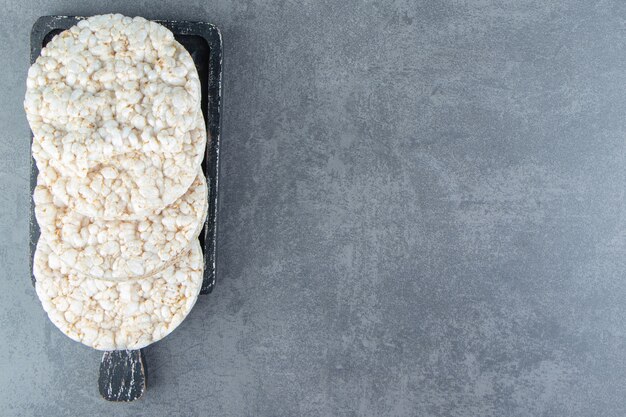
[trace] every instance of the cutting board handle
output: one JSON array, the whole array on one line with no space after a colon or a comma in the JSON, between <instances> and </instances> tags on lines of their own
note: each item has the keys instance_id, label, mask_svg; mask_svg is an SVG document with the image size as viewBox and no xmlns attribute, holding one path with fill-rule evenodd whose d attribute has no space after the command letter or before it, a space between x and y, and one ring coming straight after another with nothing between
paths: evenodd
<instances>
[{"instance_id":1,"label":"cutting board handle","mask_svg":"<svg viewBox=\"0 0 626 417\"><path fill-rule=\"evenodd\" d=\"M102 360L100 365L98 383L100 395L107 401L124 402L130 402L139 399L145 391L147 386L147 368L145 358L142 350L120 350L118 351L108 351L103 354Z\"/></svg>"}]
</instances>

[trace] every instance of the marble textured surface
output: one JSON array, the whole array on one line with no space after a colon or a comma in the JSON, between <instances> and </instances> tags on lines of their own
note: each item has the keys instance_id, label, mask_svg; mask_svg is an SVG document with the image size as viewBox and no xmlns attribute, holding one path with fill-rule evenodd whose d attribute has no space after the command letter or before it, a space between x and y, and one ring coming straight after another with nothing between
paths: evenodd
<instances>
[{"instance_id":1,"label":"marble textured surface","mask_svg":"<svg viewBox=\"0 0 626 417\"><path fill-rule=\"evenodd\" d=\"M626 416L626 226L625 222L626 54L626 3L617 0L548 2L524 0L358 1L149 1L3 0L0 90L0 324L0 408L2 416L332 416ZM43 14L93 14L113 11L148 17L206 20L222 27L225 52L222 167L218 277L216 291L200 300L190 316L172 335L147 350L150 385L145 397L134 404L109 404L99 398L96 381L100 354L63 337L47 320L30 283L28 268L28 127L21 106L28 63L29 27Z\"/></svg>"}]
</instances>

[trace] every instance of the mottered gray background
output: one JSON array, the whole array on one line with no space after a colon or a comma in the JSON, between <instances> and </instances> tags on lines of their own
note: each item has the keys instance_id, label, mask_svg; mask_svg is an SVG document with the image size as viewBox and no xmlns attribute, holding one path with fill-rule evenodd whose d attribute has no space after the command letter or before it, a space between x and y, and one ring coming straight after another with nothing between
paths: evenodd
<instances>
[{"instance_id":1,"label":"mottered gray background","mask_svg":"<svg viewBox=\"0 0 626 417\"><path fill-rule=\"evenodd\" d=\"M619 1L442 0L436 1L134 1L2 0L0 90L0 408L2 416L570 416L626 416L626 227L625 220L626 56L626 3ZM67 339L47 320L30 283L28 267L29 129L21 106L29 60L29 31L37 16L51 14L90 14L117 12L154 18L201 20L218 24L224 35L223 142L220 193L218 283L212 295L202 297L186 321L172 335L146 350L150 376L149 391L134 404L110 404L99 398L96 382L100 354Z\"/></svg>"}]
</instances>

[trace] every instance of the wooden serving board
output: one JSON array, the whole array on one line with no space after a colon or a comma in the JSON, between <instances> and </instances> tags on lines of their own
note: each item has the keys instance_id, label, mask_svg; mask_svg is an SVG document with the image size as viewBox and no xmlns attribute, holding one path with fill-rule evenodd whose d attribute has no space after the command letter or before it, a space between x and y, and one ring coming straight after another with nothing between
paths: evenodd
<instances>
[{"instance_id":1,"label":"wooden serving board","mask_svg":"<svg viewBox=\"0 0 626 417\"><path fill-rule=\"evenodd\" d=\"M201 294L209 294L215 286L216 278L216 267L217 211L219 168L221 97L222 74L222 39L219 29L212 24L201 22L156 20L172 31L177 41L183 45L191 55L197 68L200 79L202 96L201 105L207 128L207 145L202 165L209 189L208 202L209 208L206 220L199 238L204 254L204 275ZM142 351L125 350L105 352L101 362L98 383L100 393L107 401L133 401L141 397L147 388L147 365ZM71 16L42 16L33 25L30 39L31 47L30 60L32 65L40 54L43 47L57 34L73 26L87 17ZM34 253L40 234L40 230L35 217L32 195L36 186L38 172L35 160L31 157L30 189L31 199L29 220L30 226L30 267L32 284L35 285L35 278L32 274Z\"/></svg>"}]
</instances>

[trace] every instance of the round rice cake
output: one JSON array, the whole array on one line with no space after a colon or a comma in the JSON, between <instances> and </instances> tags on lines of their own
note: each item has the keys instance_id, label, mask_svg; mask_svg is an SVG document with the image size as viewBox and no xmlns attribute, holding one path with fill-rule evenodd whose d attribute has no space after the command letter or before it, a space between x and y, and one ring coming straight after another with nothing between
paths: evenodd
<instances>
[{"instance_id":1,"label":"round rice cake","mask_svg":"<svg viewBox=\"0 0 626 417\"><path fill-rule=\"evenodd\" d=\"M173 265L153 277L123 282L117 282L88 278L72 270L40 239L34 257L34 275L36 279L36 292L52 323L70 338L98 350L140 349L165 337L180 324L194 306L201 288L203 276L203 257L199 242L194 242L189 250Z\"/></svg>"},{"instance_id":2,"label":"round rice cake","mask_svg":"<svg viewBox=\"0 0 626 417\"><path fill-rule=\"evenodd\" d=\"M65 175L58 161L41 148L39 142L33 141L32 151L35 156L41 182L50 188L54 196L74 211L93 218L109 220L134 220L143 218L148 214L172 204L186 192L196 177L198 168L204 156L207 136L203 117L200 113L193 130L181 134L182 142L178 142L181 147L169 152L136 151L115 156L89 170L86 176Z\"/></svg>"},{"instance_id":3,"label":"round rice cake","mask_svg":"<svg viewBox=\"0 0 626 417\"><path fill-rule=\"evenodd\" d=\"M56 36L42 49L41 54L29 70L24 106L35 140L48 155L58 161L64 174L85 176L90 168L117 155L140 150L150 150L158 153L180 148L181 134L193 128L200 105L200 82L194 62L185 48L176 41L171 31L159 24L140 17L131 18L116 14L92 16Z\"/></svg>"},{"instance_id":4,"label":"round rice cake","mask_svg":"<svg viewBox=\"0 0 626 417\"><path fill-rule=\"evenodd\" d=\"M189 245L192 240L197 238L203 226L208 208L206 180L201 170L196 169L196 179L186 193L172 204L159 211L140 220L127 221L95 219L75 212L54 196L46 186L38 185L34 190L35 213L43 238L54 253L69 266L86 277L118 281L151 276L169 266Z\"/></svg>"}]
</instances>

